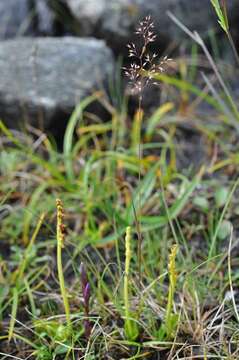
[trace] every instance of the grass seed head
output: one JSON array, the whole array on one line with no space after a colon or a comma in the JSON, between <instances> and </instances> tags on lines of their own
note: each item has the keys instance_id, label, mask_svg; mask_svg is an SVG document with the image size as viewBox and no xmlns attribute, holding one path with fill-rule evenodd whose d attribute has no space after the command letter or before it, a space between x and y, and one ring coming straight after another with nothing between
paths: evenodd
<instances>
[{"instance_id":1,"label":"grass seed head","mask_svg":"<svg viewBox=\"0 0 239 360\"><path fill-rule=\"evenodd\" d=\"M142 21L140 21L135 33L141 38L142 42L141 46L138 48L134 43L130 43L127 45L128 49L128 57L134 59L131 63L129 67L124 67L125 75L129 78L130 92L133 94L137 94L142 97L143 90L150 84L157 84L153 80L155 74L164 72L168 64L172 59L170 59L166 56L161 60L157 62L158 54L156 53L151 53L149 47L150 43L155 42L157 37L154 31L154 24L152 20L150 15L145 17Z\"/></svg>"}]
</instances>

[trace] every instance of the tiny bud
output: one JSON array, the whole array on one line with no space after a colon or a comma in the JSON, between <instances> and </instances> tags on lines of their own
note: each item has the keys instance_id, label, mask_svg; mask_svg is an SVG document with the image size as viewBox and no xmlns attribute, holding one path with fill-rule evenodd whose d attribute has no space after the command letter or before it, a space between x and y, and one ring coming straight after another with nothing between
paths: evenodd
<instances>
[{"instance_id":1,"label":"tiny bud","mask_svg":"<svg viewBox=\"0 0 239 360\"><path fill-rule=\"evenodd\" d=\"M89 282L88 282L85 287L83 292L83 296L85 304L87 304L89 302L90 294L90 286Z\"/></svg>"},{"instance_id":2,"label":"tiny bud","mask_svg":"<svg viewBox=\"0 0 239 360\"><path fill-rule=\"evenodd\" d=\"M84 264L82 262L80 265L80 273L82 288L84 289L86 286L88 282L87 276Z\"/></svg>"}]
</instances>

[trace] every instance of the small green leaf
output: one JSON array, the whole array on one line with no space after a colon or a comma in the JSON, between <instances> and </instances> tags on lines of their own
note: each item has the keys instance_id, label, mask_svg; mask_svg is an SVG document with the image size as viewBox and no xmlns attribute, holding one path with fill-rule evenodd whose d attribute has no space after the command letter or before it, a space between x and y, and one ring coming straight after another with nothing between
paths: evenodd
<instances>
[{"instance_id":1,"label":"small green leaf","mask_svg":"<svg viewBox=\"0 0 239 360\"><path fill-rule=\"evenodd\" d=\"M134 341L138 338L139 334L138 324L134 320L130 319L126 319L124 327L125 333L126 338L130 341Z\"/></svg>"},{"instance_id":2,"label":"small green leaf","mask_svg":"<svg viewBox=\"0 0 239 360\"><path fill-rule=\"evenodd\" d=\"M221 224L220 225L218 232L218 237L220 240L224 240L225 239L229 236L231 232L231 228L232 226L231 222L227 220L223 220Z\"/></svg>"},{"instance_id":3,"label":"small green leaf","mask_svg":"<svg viewBox=\"0 0 239 360\"><path fill-rule=\"evenodd\" d=\"M202 210L206 212L209 210L209 202L207 198L205 197L200 196L196 196L193 200L193 204Z\"/></svg>"},{"instance_id":4,"label":"small green leaf","mask_svg":"<svg viewBox=\"0 0 239 360\"><path fill-rule=\"evenodd\" d=\"M158 330L156 335L158 340L161 341L163 341L166 337L166 328L164 323L160 326L159 330Z\"/></svg>"},{"instance_id":5,"label":"small green leaf","mask_svg":"<svg viewBox=\"0 0 239 360\"><path fill-rule=\"evenodd\" d=\"M227 188L225 187L220 187L222 188L218 188L215 193L215 198L216 206L219 208L223 207L226 203L229 195L229 192Z\"/></svg>"},{"instance_id":6,"label":"small green leaf","mask_svg":"<svg viewBox=\"0 0 239 360\"><path fill-rule=\"evenodd\" d=\"M66 326L62 324L60 324L56 330L55 336L55 340L62 342L64 342L69 338L70 334L70 329Z\"/></svg>"},{"instance_id":7,"label":"small green leaf","mask_svg":"<svg viewBox=\"0 0 239 360\"><path fill-rule=\"evenodd\" d=\"M54 355L59 355L66 354L68 351L68 346L58 345L57 345L54 351Z\"/></svg>"}]
</instances>

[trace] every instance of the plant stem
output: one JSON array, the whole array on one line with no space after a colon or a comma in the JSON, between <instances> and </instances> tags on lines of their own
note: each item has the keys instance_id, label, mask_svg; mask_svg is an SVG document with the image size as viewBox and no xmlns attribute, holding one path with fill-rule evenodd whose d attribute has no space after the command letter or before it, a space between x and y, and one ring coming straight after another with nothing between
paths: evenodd
<instances>
[{"instance_id":1,"label":"plant stem","mask_svg":"<svg viewBox=\"0 0 239 360\"><path fill-rule=\"evenodd\" d=\"M178 247L177 245L173 245L171 249L171 253L169 256L169 263L168 267L169 275L169 289L167 305L165 321L166 330L167 332L167 336L169 337L171 336L172 326L172 320L171 322L173 303L174 295L176 286L177 278L175 262Z\"/></svg>"},{"instance_id":2,"label":"plant stem","mask_svg":"<svg viewBox=\"0 0 239 360\"><path fill-rule=\"evenodd\" d=\"M128 280L129 274L130 265L131 257L131 251L130 247L131 237L131 228L129 227L126 228L125 245L125 265L124 284L124 297L125 309L125 313L126 321L128 321L130 316L129 301L129 284Z\"/></svg>"},{"instance_id":3,"label":"plant stem","mask_svg":"<svg viewBox=\"0 0 239 360\"><path fill-rule=\"evenodd\" d=\"M237 50L235 46L235 44L231 35L230 31L229 30L227 34L229 42L231 46L236 60L238 65L239 65L239 55Z\"/></svg>"},{"instance_id":4,"label":"plant stem","mask_svg":"<svg viewBox=\"0 0 239 360\"><path fill-rule=\"evenodd\" d=\"M57 263L58 275L61 293L62 298L64 306L67 324L67 325L70 330L71 326L70 313L70 309L66 290L65 285L63 270L62 261L62 249L64 246L64 234L63 227L64 229L63 218L63 208L61 200L57 199L56 201L57 211Z\"/></svg>"},{"instance_id":5,"label":"plant stem","mask_svg":"<svg viewBox=\"0 0 239 360\"><path fill-rule=\"evenodd\" d=\"M128 340L133 341L138 338L139 332L138 326L135 320L135 315L130 311L129 292L129 276L131 257L132 256L131 251L131 228L127 226L126 230L125 243L125 263L124 284L124 293L125 315L125 326L124 324L125 332L126 336Z\"/></svg>"},{"instance_id":6,"label":"plant stem","mask_svg":"<svg viewBox=\"0 0 239 360\"><path fill-rule=\"evenodd\" d=\"M141 221L141 188L139 191L138 208L138 210L136 220L136 228L138 240L138 247L137 251L138 263L139 285L141 283L142 277L142 242ZM139 138L138 148L138 152L139 166L138 181L140 187L142 171L141 167L142 159L143 153L142 155L141 138L141 134L142 114L142 95L139 96L138 107L138 117L139 129L139 133L138 140Z\"/></svg>"}]
</instances>

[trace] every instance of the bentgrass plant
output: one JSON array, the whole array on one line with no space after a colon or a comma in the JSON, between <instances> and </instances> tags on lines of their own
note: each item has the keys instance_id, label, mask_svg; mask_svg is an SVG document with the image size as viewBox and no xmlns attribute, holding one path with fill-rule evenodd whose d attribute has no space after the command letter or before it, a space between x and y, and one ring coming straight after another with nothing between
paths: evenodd
<instances>
[{"instance_id":1,"label":"bentgrass plant","mask_svg":"<svg viewBox=\"0 0 239 360\"><path fill-rule=\"evenodd\" d=\"M149 45L155 42L157 36L154 32L154 24L150 16L147 16L144 20L140 21L135 33L140 39L142 43L138 49L134 43L130 43L127 45L129 54L128 54L132 61L128 68L124 68L125 74L129 79L130 83L130 89L133 94L137 94L138 98L138 109L136 113L136 116L132 130L132 141L133 147L136 143L138 146L138 157L139 161L138 178L139 186L141 181L142 164L143 150L141 144L141 138L143 115L142 103L144 91L147 87L153 83L155 85L152 80L155 73L162 73L165 69L166 65L172 60L165 57L161 61L157 62L156 59L159 56L155 53L151 54L150 52ZM142 242L143 240L141 228L141 194L139 191L138 198L132 201L137 201L137 211L135 214L135 218L138 240L138 263L139 281L141 281L142 263ZM147 71L147 76L144 75Z\"/></svg>"}]
</instances>

